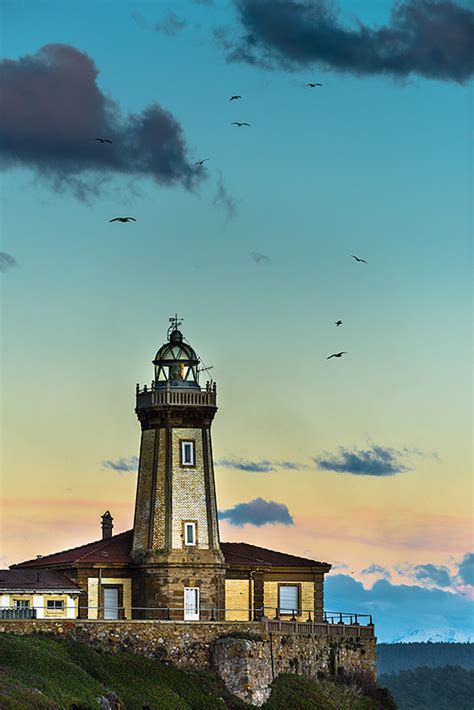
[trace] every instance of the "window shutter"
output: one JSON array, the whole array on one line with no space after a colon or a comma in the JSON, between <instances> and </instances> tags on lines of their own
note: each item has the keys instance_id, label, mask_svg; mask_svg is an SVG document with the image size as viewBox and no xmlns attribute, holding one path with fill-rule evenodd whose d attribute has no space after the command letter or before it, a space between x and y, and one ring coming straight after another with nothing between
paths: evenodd
<instances>
[{"instance_id":1,"label":"window shutter","mask_svg":"<svg viewBox=\"0 0 474 710\"><path fill-rule=\"evenodd\" d=\"M281 614L292 614L294 610L294 612L298 612L298 586L280 586L279 591L280 600L279 605Z\"/></svg>"}]
</instances>

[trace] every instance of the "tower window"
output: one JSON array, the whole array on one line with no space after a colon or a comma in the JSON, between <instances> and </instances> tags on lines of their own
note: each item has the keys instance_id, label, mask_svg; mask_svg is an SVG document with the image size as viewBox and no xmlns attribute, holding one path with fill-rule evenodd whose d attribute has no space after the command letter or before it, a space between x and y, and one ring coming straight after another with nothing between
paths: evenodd
<instances>
[{"instance_id":1,"label":"tower window","mask_svg":"<svg viewBox=\"0 0 474 710\"><path fill-rule=\"evenodd\" d=\"M192 546L196 545L196 522L184 522L184 541L186 546Z\"/></svg>"},{"instance_id":2,"label":"tower window","mask_svg":"<svg viewBox=\"0 0 474 710\"><path fill-rule=\"evenodd\" d=\"M194 441L181 441L181 466L195 466L195 445Z\"/></svg>"}]
</instances>

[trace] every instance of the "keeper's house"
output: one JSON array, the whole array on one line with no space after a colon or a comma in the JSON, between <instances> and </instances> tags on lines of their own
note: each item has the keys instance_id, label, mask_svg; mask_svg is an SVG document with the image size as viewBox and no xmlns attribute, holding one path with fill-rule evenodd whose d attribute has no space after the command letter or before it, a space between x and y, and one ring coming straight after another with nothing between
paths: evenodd
<instances>
[{"instance_id":1,"label":"keeper's house","mask_svg":"<svg viewBox=\"0 0 474 710\"><path fill-rule=\"evenodd\" d=\"M71 579L57 572L43 569L14 569L10 570L0 570L0 618L75 619L78 615L80 589Z\"/></svg>"},{"instance_id":2,"label":"keeper's house","mask_svg":"<svg viewBox=\"0 0 474 710\"><path fill-rule=\"evenodd\" d=\"M113 520L108 510L102 517L102 538L79 547L17 564L12 567L16 574L61 575L70 587L59 590L57 600L38 589L30 593L26 590L25 602L43 594L46 611L54 606L49 601L63 602L66 615L72 612L71 601L79 591L79 607L74 607L81 618L130 618L202 620L240 620L259 619L263 616L322 621L324 576L331 569L329 564L243 543L221 543L219 536L211 434L211 425L217 409L216 384L207 382L204 388L199 386L200 359L180 332L178 319L172 319L167 342L159 349L154 360L154 378L150 386L136 388L136 413L141 426L141 443L133 530L113 536ZM16 603L18 590L9 599Z\"/></svg>"}]
</instances>

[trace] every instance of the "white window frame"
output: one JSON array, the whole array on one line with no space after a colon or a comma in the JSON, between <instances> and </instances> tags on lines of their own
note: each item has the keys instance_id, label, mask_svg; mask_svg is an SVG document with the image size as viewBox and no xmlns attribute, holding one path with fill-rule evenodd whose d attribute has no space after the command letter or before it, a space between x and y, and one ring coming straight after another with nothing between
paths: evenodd
<instances>
[{"instance_id":1,"label":"white window frame","mask_svg":"<svg viewBox=\"0 0 474 710\"><path fill-rule=\"evenodd\" d=\"M196 546L197 542L196 527L196 523L192 521L184 521L184 542L185 546ZM190 543L188 540L188 526L192 531L192 540Z\"/></svg>"},{"instance_id":2,"label":"white window frame","mask_svg":"<svg viewBox=\"0 0 474 710\"><path fill-rule=\"evenodd\" d=\"M200 617L200 591L199 587L185 587L184 590L184 605L183 603L184 611L183 615L185 621L189 621L193 620L198 621ZM187 592L192 591L196 593L195 596L196 604L192 608L187 606L186 602Z\"/></svg>"},{"instance_id":3,"label":"white window frame","mask_svg":"<svg viewBox=\"0 0 474 710\"><path fill-rule=\"evenodd\" d=\"M193 467L195 466L195 442L190 440L182 440L181 443L181 462L182 466L186 466ZM186 451L189 450L190 455L190 459L188 462L187 459Z\"/></svg>"},{"instance_id":4,"label":"white window frame","mask_svg":"<svg viewBox=\"0 0 474 710\"><path fill-rule=\"evenodd\" d=\"M19 599L15 599L14 602L14 608L18 609L22 609L31 608L30 601L30 600Z\"/></svg>"}]
</instances>

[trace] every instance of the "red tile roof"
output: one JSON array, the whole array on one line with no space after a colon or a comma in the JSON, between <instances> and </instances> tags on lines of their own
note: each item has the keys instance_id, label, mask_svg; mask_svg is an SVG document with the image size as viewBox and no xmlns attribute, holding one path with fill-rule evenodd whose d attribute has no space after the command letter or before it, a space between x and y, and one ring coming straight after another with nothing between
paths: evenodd
<instances>
[{"instance_id":1,"label":"red tile roof","mask_svg":"<svg viewBox=\"0 0 474 710\"><path fill-rule=\"evenodd\" d=\"M116 535L104 540L103 539L89 543L84 545L23 562L10 566L13 568L43 568L46 566L59 566L63 567L69 564L74 565L78 563L88 564L105 563L130 563L129 553L132 547L133 535L133 531L131 530Z\"/></svg>"},{"instance_id":2,"label":"red tile roof","mask_svg":"<svg viewBox=\"0 0 474 710\"><path fill-rule=\"evenodd\" d=\"M131 563L130 553L133 540L133 529L119 534L107 539L93 542L74 548L42 557L12 565L12 569L25 568L42 568L51 566L82 565L102 563L105 567L108 563L116 563L127 564ZM226 562L231 565L255 567L255 566L270 567L301 567L330 566L325 563L244 543L228 543L222 542L221 546Z\"/></svg>"},{"instance_id":3,"label":"red tile roof","mask_svg":"<svg viewBox=\"0 0 474 710\"><path fill-rule=\"evenodd\" d=\"M13 569L9 570L2 569L0 572L0 591L39 591L63 591L80 592L79 587L66 577L56 572L48 570Z\"/></svg>"}]
</instances>

